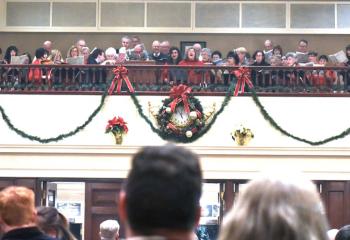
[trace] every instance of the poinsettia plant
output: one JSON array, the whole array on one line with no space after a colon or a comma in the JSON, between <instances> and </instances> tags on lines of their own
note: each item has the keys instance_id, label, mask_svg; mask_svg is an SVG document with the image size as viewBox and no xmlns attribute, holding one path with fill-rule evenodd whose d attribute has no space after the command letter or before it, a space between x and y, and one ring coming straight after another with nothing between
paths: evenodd
<instances>
[{"instance_id":1,"label":"poinsettia plant","mask_svg":"<svg viewBox=\"0 0 350 240\"><path fill-rule=\"evenodd\" d=\"M113 119L108 121L108 124L107 124L105 133L109 133L111 132L114 134L118 133L122 134L126 134L128 132L127 121L126 123L122 117L114 117Z\"/></svg>"}]
</instances>

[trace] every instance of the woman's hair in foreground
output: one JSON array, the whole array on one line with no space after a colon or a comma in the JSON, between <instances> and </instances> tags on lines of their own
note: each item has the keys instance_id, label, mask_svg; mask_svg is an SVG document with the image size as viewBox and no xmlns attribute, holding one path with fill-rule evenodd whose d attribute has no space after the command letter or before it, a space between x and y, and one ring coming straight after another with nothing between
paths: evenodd
<instances>
[{"instance_id":1,"label":"woman's hair in foreground","mask_svg":"<svg viewBox=\"0 0 350 240\"><path fill-rule=\"evenodd\" d=\"M11 186L4 189L0 192L0 216L2 220L6 225L13 226L20 226L34 223L35 210L34 201L34 193L32 190L25 187Z\"/></svg>"},{"instance_id":2,"label":"woman's hair in foreground","mask_svg":"<svg viewBox=\"0 0 350 240\"><path fill-rule=\"evenodd\" d=\"M56 208L52 207L37 207L37 223L39 228L47 234L51 232L56 232L56 237L63 240L75 240L75 238L69 230L69 225L67 220Z\"/></svg>"},{"instance_id":3,"label":"woman's hair in foreground","mask_svg":"<svg viewBox=\"0 0 350 240\"><path fill-rule=\"evenodd\" d=\"M224 221L219 240L328 240L327 234L328 226L319 195L313 183L304 179L300 176L294 176L287 179L266 177L254 180L249 183L240 194L234 208L229 212Z\"/></svg>"}]
</instances>

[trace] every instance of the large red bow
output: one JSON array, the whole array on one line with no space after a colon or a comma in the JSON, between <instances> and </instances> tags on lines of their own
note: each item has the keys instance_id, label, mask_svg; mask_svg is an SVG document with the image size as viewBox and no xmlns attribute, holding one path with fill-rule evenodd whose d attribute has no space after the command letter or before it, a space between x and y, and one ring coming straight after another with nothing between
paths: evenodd
<instances>
[{"instance_id":1,"label":"large red bow","mask_svg":"<svg viewBox=\"0 0 350 240\"><path fill-rule=\"evenodd\" d=\"M185 112L188 113L190 112L190 109L188 101L188 96L192 90L191 88L185 85L181 84L178 86L173 87L170 91L170 97L174 99L170 104L171 111L174 112L176 105L182 101L183 103Z\"/></svg>"},{"instance_id":2,"label":"large red bow","mask_svg":"<svg viewBox=\"0 0 350 240\"><path fill-rule=\"evenodd\" d=\"M128 73L128 69L123 66L118 66L112 70L115 75L114 79L113 79L109 88L108 93L110 95L112 94L115 88L116 83L117 83L117 87L116 92L119 93L121 92L121 88L123 80L124 80L128 88L131 93L135 92L133 87L127 75Z\"/></svg>"},{"instance_id":3,"label":"large red bow","mask_svg":"<svg viewBox=\"0 0 350 240\"><path fill-rule=\"evenodd\" d=\"M239 92L240 87L241 89L241 93L244 93L245 84L248 84L249 87L252 88L254 87L250 79L250 70L246 67L241 67L233 72L235 73L235 74L237 78L237 82L234 93L234 96L237 96Z\"/></svg>"}]
</instances>

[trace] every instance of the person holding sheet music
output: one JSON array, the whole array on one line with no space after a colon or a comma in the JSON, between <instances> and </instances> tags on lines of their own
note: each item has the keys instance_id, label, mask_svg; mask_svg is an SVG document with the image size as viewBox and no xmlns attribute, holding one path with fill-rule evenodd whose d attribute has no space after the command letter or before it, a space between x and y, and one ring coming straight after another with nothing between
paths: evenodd
<instances>
[{"instance_id":1,"label":"person holding sheet music","mask_svg":"<svg viewBox=\"0 0 350 240\"><path fill-rule=\"evenodd\" d=\"M298 44L297 48L296 55L298 62L299 63L307 63L308 61L308 41L304 39L301 39Z\"/></svg>"},{"instance_id":2,"label":"person holding sheet music","mask_svg":"<svg viewBox=\"0 0 350 240\"><path fill-rule=\"evenodd\" d=\"M14 85L17 81L18 83L18 76L19 72L17 69L11 68L7 68L6 70L2 70L1 73L2 77L4 78L6 82L5 84L9 86L10 84L11 86ZM6 50L4 58L4 64L11 64L11 58L17 56L18 56L18 49L16 46L12 45L6 49Z\"/></svg>"},{"instance_id":3,"label":"person holding sheet music","mask_svg":"<svg viewBox=\"0 0 350 240\"><path fill-rule=\"evenodd\" d=\"M6 50L4 58L5 64L10 64L11 62L11 57L14 56L18 56L18 48L16 46L12 45L10 46L6 49Z\"/></svg>"},{"instance_id":4,"label":"person holding sheet music","mask_svg":"<svg viewBox=\"0 0 350 240\"><path fill-rule=\"evenodd\" d=\"M78 47L77 47L73 45L73 46L70 47L67 53L67 58L75 58L79 56L80 54Z\"/></svg>"}]
</instances>

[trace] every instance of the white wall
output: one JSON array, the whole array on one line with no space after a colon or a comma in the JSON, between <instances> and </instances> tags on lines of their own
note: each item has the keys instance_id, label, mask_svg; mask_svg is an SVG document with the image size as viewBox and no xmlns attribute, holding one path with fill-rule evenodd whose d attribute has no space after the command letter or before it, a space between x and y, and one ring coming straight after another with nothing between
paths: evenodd
<instances>
[{"instance_id":1,"label":"white wall","mask_svg":"<svg viewBox=\"0 0 350 240\"><path fill-rule=\"evenodd\" d=\"M107 99L104 108L84 131L57 143L42 144L25 139L10 130L4 121L0 118L0 176L56 177L121 178L126 177L130 164L130 157L142 145L160 145L166 142L156 135L139 115L129 96L112 96ZM270 126L263 118L251 97L234 97L208 133L194 143L184 145L198 153L201 157L205 177L211 179L244 179L253 177L263 169L280 166L286 169L299 169L306 172L312 179L350 179L350 136L321 146L315 147L294 140L283 135ZM74 95L0 95L0 103L15 126L29 133L42 137L50 137L67 132L82 124L99 104L100 96ZM312 140L319 140L339 133L349 127L350 117L346 110L350 103L350 99L345 97L260 97L261 101L267 110L280 126L300 137ZM115 145L112 135L103 133L107 122L114 116L121 116L128 122L129 132L121 146ZM231 139L230 133L239 123L253 130L255 137L247 147L237 146ZM161 106L161 101L166 96L139 96L146 114L148 114L148 101L154 106ZM219 109L223 97L199 97L204 108L211 106L215 102Z\"/></svg>"}]
</instances>

